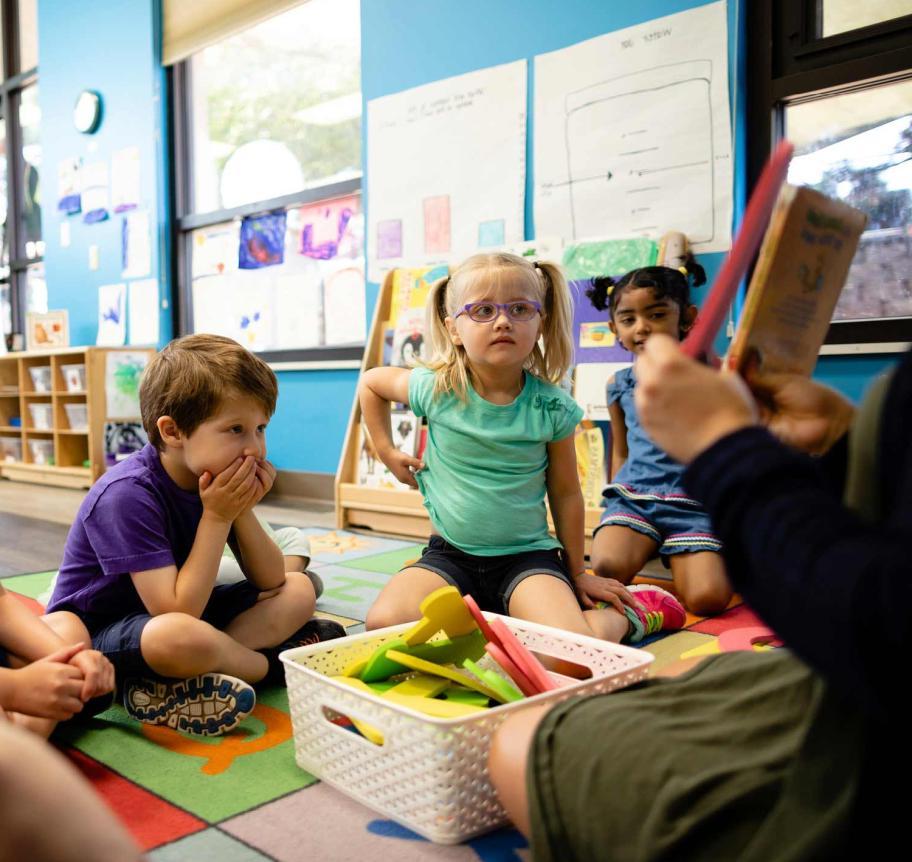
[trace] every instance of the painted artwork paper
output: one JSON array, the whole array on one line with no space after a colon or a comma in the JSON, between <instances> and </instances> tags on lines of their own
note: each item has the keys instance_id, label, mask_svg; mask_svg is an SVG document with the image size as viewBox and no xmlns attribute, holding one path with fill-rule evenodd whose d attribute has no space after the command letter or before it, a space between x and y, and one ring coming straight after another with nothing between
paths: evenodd
<instances>
[{"instance_id":1,"label":"painted artwork paper","mask_svg":"<svg viewBox=\"0 0 912 862\"><path fill-rule=\"evenodd\" d=\"M382 273L396 266L418 266L461 259L483 247L522 242L525 170L526 64L520 61L445 79L368 102L368 193L371 204L367 235L370 281L380 281Z\"/></svg>"},{"instance_id":2,"label":"painted artwork paper","mask_svg":"<svg viewBox=\"0 0 912 862\"><path fill-rule=\"evenodd\" d=\"M732 164L728 77L728 40L725 2L716 2L617 31L535 58L534 204L536 229L572 240L600 237L644 236L656 239L671 229L685 232L695 252L721 252L730 246L732 214Z\"/></svg>"},{"instance_id":3,"label":"painted artwork paper","mask_svg":"<svg viewBox=\"0 0 912 862\"><path fill-rule=\"evenodd\" d=\"M129 343L133 345L142 345L157 346L159 339L159 287L156 279L145 279L128 283L128 321Z\"/></svg>"},{"instance_id":4,"label":"painted artwork paper","mask_svg":"<svg viewBox=\"0 0 912 862\"><path fill-rule=\"evenodd\" d=\"M595 309L585 292L592 287L589 279L569 282L572 300L573 310L574 362L578 365L588 363L631 363L632 355L622 347L608 327L608 311Z\"/></svg>"},{"instance_id":5,"label":"painted artwork paper","mask_svg":"<svg viewBox=\"0 0 912 862\"><path fill-rule=\"evenodd\" d=\"M238 268L238 250L240 234L240 222L235 221L229 223L195 230L192 235L192 275L194 279L205 276L223 275Z\"/></svg>"},{"instance_id":6,"label":"painted artwork paper","mask_svg":"<svg viewBox=\"0 0 912 862\"><path fill-rule=\"evenodd\" d=\"M126 285L122 283L99 286L98 291L98 300L99 306L97 344L104 346L119 346L124 344L126 339Z\"/></svg>"},{"instance_id":7,"label":"painted artwork paper","mask_svg":"<svg viewBox=\"0 0 912 862\"><path fill-rule=\"evenodd\" d=\"M322 342L323 330L322 295L323 288L321 267L314 261L310 266L300 271L277 274L274 283L273 305L275 310L275 344L277 348L290 346L304 348L319 346Z\"/></svg>"},{"instance_id":8,"label":"painted artwork paper","mask_svg":"<svg viewBox=\"0 0 912 862\"><path fill-rule=\"evenodd\" d=\"M107 162L103 161L97 161L83 166L80 171L81 201L83 213L83 221L88 225L109 219L109 174Z\"/></svg>"},{"instance_id":9,"label":"painted artwork paper","mask_svg":"<svg viewBox=\"0 0 912 862\"><path fill-rule=\"evenodd\" d=\"M295 213L295 224L301 231L299 253L308 257L319 260L329 260L338 256L351 257L360 255L357 238L353 231L358 219L360 207L360 199L357 195L298 208Z\"/></svg>"},{"instance_id":10,"label":"painted artwork paper","mask_svg":"<svg viewBox=\"0 0 912 862\"><path fill-rule=\"evenodd\" d=\"M106 404L106 415L109 420L118 419L136 419L140 418L139 389L141 377L147 365L150 357L148 353L128 351L112 351L106 354L105 382Z\"/></svg>"},{"instance_id":11,"label":"painted artwork paper","mask_svg":"<svg viewBox=\"0 0 912 862\"><path fill-rule=\"evenodd\" d=\"M140 152L138 147L129 147L114 152L112 157L111 180L111 194L113 210L116 214L137 208L141 201L141 187Z\"/></svg>"},{"instance_id":12,"label":"painted artwork paper","mask_svg":"<svg viewBox=\"0 0 912 862\"><path fill-rule=\"evenodd\" d=\"M241 223L239 244L238 265L240 269L255 269L282 264L285 256L285 236L287 215L284 211L244 218Z\"/></svg>"},{"instance_id":13,"label":"painted artwork paper","mask_svg":"<svg viewBox=\"0 0 912 862\"><path fill-rule=\"evenodd\" d=\"M433 267L417 268L398 268L391 273L392 288L389 320L395 323L402 309L424 309L430 288L433 283L448 274L448 268L445 264Z\"/></svg>"},{"instance_id":14,"label":"painted artwork paper","mask_svg":"<svg viewBox=\"0 0 912 862\"><path fill-rule=\"evenodd\" d=\"M81 159L77 157L70 157L61 160L58 164L58 195L57 208L59 212L69 215L81 212L80 177Z\"/></svg>"}]
</instances>

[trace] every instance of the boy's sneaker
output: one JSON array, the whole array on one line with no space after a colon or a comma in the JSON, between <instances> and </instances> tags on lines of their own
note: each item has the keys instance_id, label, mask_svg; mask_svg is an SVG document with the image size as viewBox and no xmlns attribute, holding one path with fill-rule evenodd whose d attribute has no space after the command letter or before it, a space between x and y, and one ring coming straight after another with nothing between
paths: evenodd
<instances>
[{"instance_id":1,"label":"boy's sneaker","mask_svg":"<svg viewBox=\"0 0 912 862\"><path fill-rule=\"evenodd\" d=\"M315 596L316 598L320 598L324 590L324 586L322 578L316 573L306 568L303 573L309 578L314 588Z\"/></svg>"},{"instance_id":2,"label":"boy's sneaker","mask_svg":"<svg viewBox=\"0 0 912 862\"><path fill-rule=\"evenodd\" d=\"M127 681L124 692L124 705L130 716L141 722L157 725L166 725L176 730L203 736L219 736L233 729L254 709L256 702L255 692L249 684L237 678L212 671L189 679L169 682L149 679L135 679Z\"/></svg>"},{"instance_id":3,"label":"boy's sneaker","mask_svg":"<svg viewBox=\"0 0 912 862\"><path fill-rule=\"evenodd\" d=\"M346 633L344 627L337 622L325 619L314 617L297 631L278 646L260 650L266 657L269 663L269 669L263 683L283 685L285 681L284 668L279 658L279 654L286 650L344 637Z\"/></svg>"},{"instance_id":4,"label":"boy's sneaker","mask_svg":"<svg viewBox=\"0 0 912 862\"><path fill-rule=\"evenodd\" d=\"M657 586L644 584L626 587L642 605L645 609L625 607L632 628L627 639L629 643L636 643L648 636L661 631L670 631L682 628L686 620L686 612L680 601L669 592Z\"/></svg>"}]
</instances>

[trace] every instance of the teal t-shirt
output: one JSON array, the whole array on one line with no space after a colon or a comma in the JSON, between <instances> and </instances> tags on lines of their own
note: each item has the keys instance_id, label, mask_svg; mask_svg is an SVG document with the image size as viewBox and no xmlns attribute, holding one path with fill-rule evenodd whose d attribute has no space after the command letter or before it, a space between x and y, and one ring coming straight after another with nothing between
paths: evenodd
<instances>
[{"instance_id":1,"label":"teal t-shirt","mask_svg":"<svg viewBox=\"0 0 912 862\"><path fill-rule=\"evenodd\" d=\"M510 405L496 405L485 400L470 387L466 403L450 392L433 398L434 372L424 368L415 368L409 378L409 404L415 415L428 418L427 443L423 459L426 467L415 475L435 531L451 544L472 555L493 556L561 546L548 532L545 503L547 456L547 444L571 435L584 412L568 393L526 372L522 391Z\"/></svg>"}]
</instances>

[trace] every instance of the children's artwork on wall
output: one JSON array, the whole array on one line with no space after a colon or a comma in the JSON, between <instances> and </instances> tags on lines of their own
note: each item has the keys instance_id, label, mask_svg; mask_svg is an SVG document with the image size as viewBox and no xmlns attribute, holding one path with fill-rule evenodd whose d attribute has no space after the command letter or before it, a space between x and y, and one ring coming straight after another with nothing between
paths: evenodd
<instances>
[{"instance_id":1,"label":"children's artwork on wall","mask_svg":"<svg viewBox=\"0 0 912 862\"><path fill-rule=\"evenodd\" d=\"M399 218L378 222L376 227L377 247L375 257L380 260L394 259L402 257L402 222Z\"/></svg>"},{"instance_id":2,"label":"children's artwork on wall","mask_svg":"<svg viewBox=\"0 0 912 862\"><path fill-rule=\"evenodd\" d=\"M26 349L33 350L60 348L69 346L68 312L66 309L49 311L45 313L31 312L26 313Z\"/></svg>"},{"instance_id":3,"label":"children's artwork on wall","mask_svg":"<svg viewBox=\"0 0 912 862\"><path fill-rule=\"evenodd\" d=\"M239 269L255 269L282 264L285 256L285 239L287 215L284 211L243 218L241 223L240 232L238 263Z\"/></svg>"},{"instance_id":4,"label":"children's artwork on wall","mask_svg":"<svg viewBox=\"0 0 912 862\"><path fill-rule=\"evenodd\" d=\"M96 343L103 346L119 346L125 344L126 334L126 285L122 283L103 285L98 288L98 301L99 305L98 328Z\"/></svg>"},{"instance_id":5,"label":"children's artwork on wall","mask_svg":"<svg viewBox=\"0 0 912 862\"><path fill-rule=\"evenodd\" d=\"M139 389L142 374L148 363L150 355L144 352L124 351L111 351L106 354L105 382L106 404L106 415L108 419L136 419L140 418Z\"/></svg>"},{"instance_id":6,"label":"children's artwork on wall","mask_svg":"<svg viewBox=\"0 0 912 862\"><path fill-rule=\"evenodd\" d=\"M731 241L733 179L728 66L728 38L725 2L714 2L600 36L535 58L534 208L536 229L571 239L607 235L618 237L643 236L657 239L670 229L684 231L696 253L726 251Z\"/></svg>"},{"instance_id":7,"label":"children's artwork on wall","mask_svg":"<svg viewBox=\"0 0 912 862\"><path fill-rule=\"evenodd\" d=\"M227 223L199 229L192 233L192 277L196 279L201 277L223 275L238 268L238 251L240 239L240 221L234 221Z\"/></svg>"},{"instance_id":8,"label":"children's artwork on wall","mask_svg":"<svg viewBox=\"0 0 912 862\"><path fill-rule=\"evenodd\" d=\"M379 282L384 272L394 267L430 265L464 258L479 248L479 224L502 219L505 245L523 241L526 113L526 62L519 61L444 79L367 102L368 143L369 247L368 279Z\"/></svg>"},{"instance_id":9,"label":"children's artwork on wall","mask_svg":"<svg viewBox=\"0 0 912 862\"><path fill-rule=\"evenodd\" d=\"M139 206L141 199L141 173L140 152L138 147L127 147L114 152L112 156L111 183L111 196L114 213L121 213L134 209Z\"/></svg>"},{"instance_id":10,"label":"children's artwork on wall","mask_svg":"<svg viewBox=\"0 0 912 862\"><path fill-rule=\"evenodd\" d=\"M389 320L394 323L398 318L400 309L424 309L430 288L433 283L448 274L448 268L445 264L432 267L416 268L398 268L391 273L392 283L391 302Z\"/></svg>"},{"instance_id":11,"label":"children's artwork on wall","mask_svg":"<svg viewBox=\"0 0 912 862\"><path fill-rule=\"evenodd\" d=\"M360 255L358 236L352 231L356 224L360 208L360 196L350 196L318 204L305 206L289 212L289 230L293 226L301 230L299 253L318 260L329 260L338 256L355 257Z\"/></svg>"},{"instance_id":12,"label":"children's artwork on wall","mask_svg":"<svg viewBox=\"0 0 912 862\"><path fill-rule=\"evenodd\" d=\"M151 268L152 254L149 215L146 210L135 210L123 216L121 220L121 241L122 277L127 278L135 278L149 275Z\"/></svg>"},{"instance_id":13,"label":"children's artwork on wall","mask_svg":"<svg viewBox=\"0 0 912 862\"><path fill-rule=\"evenodd\" d=\"M446 253L450 251L451 241L450 199L446 194L427 198L423 201L424 223L424 250L426 254Z\"/></svg>"},{"instance_id":14,"label":"children's artwork on wall","mask_svg":"<svg viewBox=\"0 0 912 862\"><path fill-rule=\"evenodd\" d=\"M572 281L606 275L621 275L637 268L656 265L659 245L653 240L644 238L632 238L581 242L569 244L563 251L562 261L566 278Z\"/></svg>"},{"instance_id":15,"label":"children's artwork on wall","mask_svg":"<svg viewBox=\"0 0 912 862\"><path fill-rule=\"evenodd\" d=\"M356 266L347 265L329 272L325 276L323 288L323 304L325 333L324 344L331 345L364 343L366 336L366 316L363 262Z\"/></svg>"},{"instance_id":16,"label":"children's artwork on wall","mask_svg":"<svg viewBox=\"0 0 912 862\"><path fill-rule=\"evenodd\" d=\"M479 223L478 248L498 248L504 245L505 232L504 219L496 219Z\"/></svg>"},{"instance_id":17,"label":"children's artwork on wall","mask_svg":"<svg viewBox=\"0 0 912 862\"><path fill-rule=\"evenodd\" d=\"M160 326L159 301L159 286L156 279L145 279L128 283L128 320L129 344L135 345L157 346L159 339Z\"/></svg>"},{"instance_id":18,"label":"children's artwork on wall","mask_svg":"<svg viewBox=\"0 0 912 862\"><path fill-rule=\"evenodd\" d=\"M587 279L580 281L570 281L573 310L574 360L576 364L614 362L629 363L633 357L616 340L608 325L608 311L595 309L585 292L592 287L591 281Z\"/></svg>"},{"instance_id":19,"label":"children's artwork on wall","mask_svg":"<svg viewBox=\"0 0 912 862\"><path fill-rule=\"evenodd\" d=\"M111 467L143 448L149 441L141 422L106 422L104 429L104 462L106 467Z\"/></svg>"},{"instance_id":20,"label":"children's artwork on wall","mask_svg":"<svg viewBox=\"0 0 912 862\"><path fill-rule=\"evenodd\" d=\"M309 261L309 266L299 271L277 274L274 281L273 305L275 312L275 342L277 347L288 345L304 348L319 346L322 342L323 326L322 295L323 288L321 266L315 261Z\"/></svg>"},{"instance_id":21,"label":"children's artwork on wall","mask_svg":"<svg viewBox=\"0 0 912 862\"><path fill-rule=\"evenodd\" d=\"M59 212L69 215L81 212L80 178L81 158L75 157L68 157L58 162L58 195L57 208Z\"/></svg>"},{"instance_id":22,"label":"children's artwork on wall","mask_svg":"<svg viewBox=\"0 0 912 862\"><path fill-rule=\"evenodd\" d=\"M93 224L109 219L109 174L107 162L103 161L97 161L83 166L80 171L81 197L82 209L84 213L83 220L86 224Z\"/></svg>"}]
</instances>

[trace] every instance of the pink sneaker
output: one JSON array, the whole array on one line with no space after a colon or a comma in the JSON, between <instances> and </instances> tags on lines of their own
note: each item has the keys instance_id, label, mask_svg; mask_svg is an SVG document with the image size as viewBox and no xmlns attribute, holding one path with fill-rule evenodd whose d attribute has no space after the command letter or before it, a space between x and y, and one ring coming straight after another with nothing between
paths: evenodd
<instances>
[{"instance_id":1,"label":"pink sneaker","mask_svg":"<svg viewBox=\"0 0 912 862\"><path fill-rule=\"evenodd\" d=\"M630 633L629 642L637 642L650 635L662 631L670 631L682 628L686 620L686 612L680 601L669 592L657 586L643 584L631 586L627 588L644 607L645 611L633 608L640 625L632 620L635 631Z\"/></svg>"}]
</instances>

